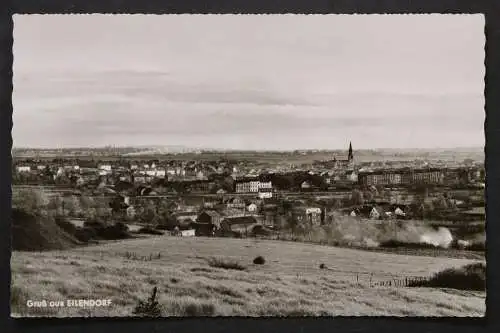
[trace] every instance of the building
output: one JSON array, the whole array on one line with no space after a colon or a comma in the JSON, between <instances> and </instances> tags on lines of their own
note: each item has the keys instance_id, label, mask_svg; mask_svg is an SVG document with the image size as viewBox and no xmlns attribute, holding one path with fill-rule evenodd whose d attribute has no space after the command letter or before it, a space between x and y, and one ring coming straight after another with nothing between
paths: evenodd
<instances>
[{"instance_id":1,"label":"building","mask_svg":"<svg viewBox=\"0 0 500 333\"><path fill-rule=\"evenodd\" d=\"M207 180L208 181L202 180L197 180L195 181L191 181L187 187L189 188L191 193L206 193L210 192L211 189L215 187L215 183Z\"/></svg>"},{"instance_id":2,"label":"building","mask_svg":"<svg viewBox=\"0 0 500 333\"><path fill-rule=\"evenodd\" d=\"M196 220L197 223L213 225L217 228L220 228L220 224L222 220L222 215L216 211L214 210L206 210L199 214Z\"/></svg>"},{"instance_id":3,"label":"building","mask_svg":"<svg viewBox=\"0 0 500 333\"><path fill-rule=\"evenodd\" d=\"M354 156L352 147L352 143L350 141L348 150L348 154L346 158L340 158L340 159L335 156L334 156L331 164L332 164L333 168L342 169L353 169L354 167Z\"/></svg>"},{"instance_id":4,"label":"building","mask_svg":"<svg viewBox=\"0 0 500 333\"><path fill-rule=\"evenodd\" d=\"M308 223L312 225L320 225L322 222L322 213L321 208L314 207L310 207L305 209L305 213Z\"/></svg>"},{"instance_id":5,"label":"building","mask_svg":"<svg viewBox=\"0 0 500 333\"><path fill-rule=\"evenodd\" d=\"M247 206L247 211L251 213L256 213L258 209L258 207L255 203L251 203L251 204Z\"/></svg>"},{"instance_id":6,"label":"building","mask_svg":"<svg viewBox=\"0 0 500 333\"><path fill-rule=\"evenodd\" d=\"M371 210L369 215L370 219L378 219L382 216L381 215L378 210L374 207L373 206L372 210Z\"/></svg>"},{"instance_id":7,"label":"building","mask_svg":"<svg viewBox=\"0 0 500 333\"><path fill-rule=\"evenodd\" d=\"M194 237L196 233L196 230L194 229L189 229L187 230L181 230L179 231L179 235L182 237Z\"/></svg>"},{"instance_id":8,"label":"building","mask_svg":"<svg viewBox=\"0 0 500 333\"><path fill-rule=\"evenodd\" d=\"M444 172L440 169L433 169L430 168L426 169L411 170L407 169L382 170L371 172L363 172L358 175L358 184L365 186L374 186L378 185L387 186L410 185L417 185L426 184L439 185L445 183L445 177Z\"/></svg>"},{"instance_id":9,"label":"building","mask_svg":"<svg viewBox=\"0 0 500 333\"><path fill-rule=\"evenodd\" d=\"M241 208L241 209L245 207L245 203L243 199L239 197L231 197L226 200L224 200L224 202L228 208Z\"/></svg>"},{"instance_id":10,"label":"building","mask_svg":"<svg viewBox=\"0 0 500 333\"><path fill-rule=\"evenodd\" d=\"M254 193L255 193L259 192L260 182L258 181L250 181L249 188L250 186L250 188L249 192Z\"/></svg>"},{"instance_id":11,"label":"building","mask_svg":"<svg viewBox=\"0 0 500 333\"><path fill-rule=\"evenodd\" d=\"M236 193L245 193L258 192L258 188L259 184L258 178L254 177L237 177L234 181L234 186L233 184Z\"/></svg>"},{"instance_id":12,"label":"building","mask_svg":"<svg viewBox=\"0 0 500 333\"><path fill-rule=\"evenodd\" d=\"M17 166L16 169L18 173L27 173L31 172L31 167L29 166Z\"/></svg>"},{"instance_id":13,"label":"building","mask_svg":"<svg viewBox=\"0 0 500 333\"><path fill-rule=\"evenodd\" d=\"M136 211L134 207L133 206L129 206L126 210L126 216L129 218L135 218L136 214Z\"/></svg>"},{"instance_id":14,"label":"building","mask_svg":"<svg viewBox=\"0 0 500 333\"><path fill-rule=\"evenodd\" d=\"M172 215L175 220L177 225L179 225L185 227L189 227L189 225L193 222L197 220L198 216L199 215L195 212L184 211L182 212L178 212Z\"/></svg>"},{"instance_id":15,"label":"building","mask_svg":"<svg viewBox=\"0 0 500 333\"><path fill-rule=\"evenodd\" d=\"M224 218L221 222L221 226L220 228L224 231L248 231L248 227L249 227L256 224L257 220L252 216L239 216L237 217L228 217Z\"/></svg>"},{"instance_id":16,"label":"building","mask_svg":"<svg viewBox=\"0 0 500 333\"><path fill-rule=\"evenodd\" d=\"M324 217L321 208L315 207L295 207L292 211L292 218L296 220L297 222L302 223L307 223L310 225L319 225L323 223Z\"/></svg>"},{"instance_id":17,"label":"building","mask_svg":"<svg viewBox=\"0 0 500 333\"><path fill-rule=\"evenodd\" d=\"M423 184L443 184L444 182L444 174L442 170L436 169L425 169L421 170L415 170L413 173L413 180L412 184L416 185Z\"/></svg>"},{"instance_id":18,"label":"building","mask_svg":"<svg viewBox=\"0 0 500 333\"><path fill-rule=\"evenodd\" d=\"M390 170L381 170L383 171L369 172L363 172L358 175L358 182L362 185L366 186L381 185L398 185L402 184L402 173L398 171Z\"/></svg>"},{"instance_id":19,"label":"building","mask_svg":"<svg viewBox=\"0 0 500 333\"><path fill-rule=\"evenodd\" d=\"M271 180L266 182L262 181L263 182L259 182L258 187L258 196L260 199L271 198L272 198L273 194L273 189Z\"/></svg>"},{"instance_id":20,"label":"building","mask_svg":"<svg viewBox=\"0 0 500 333\"><path fill-rule=\"evenodd\" d=\"M108 164L102 164L97 167L101 170L102 170L110 172L112 171L112 166Z\"/></svg>"},{"instance_id":21,"label":"building","mask_svg":"<svg viewBox=\"0 0 500 333\"><path fill-rule=\"evenodd\" d=\"M265 187L263 188L259 188L258 191L258 197L261 199L268 199L273 197L273 192L272 188L269 188Z\"/></svg>"},{"instance_id":22,"label":"building","mask_svg":"<svg viewBox=\"0 0 500 333\"><path fill-rule=\"evenodd\" d=\"M250 191L250 182L236 182L235 185L235 192L238 193L249 193Z\"/></svg>"},{"instance_id":23,"label":"building","mask_svg":"<svg viewBox=\"0 0 500 333\"><path fill-rule=\"evenodd\" d=\"M307 190L311 189L312 186L310 182L308 181L303 181L301 184L301 189L303 190Z\"/></svg>"}]
</instances>

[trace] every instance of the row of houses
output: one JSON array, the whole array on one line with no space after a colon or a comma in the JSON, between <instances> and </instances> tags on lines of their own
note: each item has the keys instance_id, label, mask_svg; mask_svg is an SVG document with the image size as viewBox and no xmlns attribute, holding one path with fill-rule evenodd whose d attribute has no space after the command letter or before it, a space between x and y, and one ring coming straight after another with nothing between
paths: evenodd
<instances>
[{"instance_id":1,"label":"row of houses","mask_svg":"<svg viewBox=\"0 0 500 333\"><path fill-rule=\"evenodd\" d=\"M432 184L437 185L450 184L466 184L471 182L484 180L484 170L479 169L461 168L452 169L430 168L425 169L393 169L368 172L360 172L358 175L359 184L364 186L381 185L409 185Z\"/></svg>"}]
</instances>

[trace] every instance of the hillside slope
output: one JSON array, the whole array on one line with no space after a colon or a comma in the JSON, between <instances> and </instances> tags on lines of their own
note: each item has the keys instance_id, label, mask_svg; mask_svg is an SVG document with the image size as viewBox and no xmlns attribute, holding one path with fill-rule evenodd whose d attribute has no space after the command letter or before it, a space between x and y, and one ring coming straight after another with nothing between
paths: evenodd
<instances>
[{"instance_id":1,"label":"hillside slope","mask_svg":"<svg viewBox=\"0 0 500 333\"><path fill-rule=\"evenodd\" d=\"M153 286L158 286L160 303L166 316L205 315L275 316L328 315L453 316L484 316L486 293L426 288L371 287L372 282L407 276L426 276L446 268L463 266L472 260L407 256L279 241L260 241L245 239L159 237L122 241L70 250L41 253L14 252L12 260L13 284L12 313L17 316L45 315L58 316L130 316L138 300L147 298ZM73 308L32 310L25 307L26 299L64 300L70 298L110 298L113 303L109 308ZM240 263L246 270L231 270L209 266L208 260L212 257ZM260 255L266 258L265 265L253 265L252 260ZM328 269L319 269L321 263Z\"/></svg>"}]
</instances>

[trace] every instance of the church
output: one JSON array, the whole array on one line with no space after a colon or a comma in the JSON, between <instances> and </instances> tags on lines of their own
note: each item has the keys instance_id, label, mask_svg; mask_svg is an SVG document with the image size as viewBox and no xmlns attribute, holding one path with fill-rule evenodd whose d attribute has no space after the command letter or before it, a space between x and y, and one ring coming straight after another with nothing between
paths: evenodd
<instances>
[{"instance_id":1,"label":"church","mask_svg":"<svg viewBox=\"0 0 500 333\"><path fill-rule=\"evenodd\" d=\"M347 158L343 159L338 159L334 156L332 161L330 162L333 162L333 166L334 168L343 169L353 169L354 167L354 158L352 146L352 144L350 141L349 145Z\"/></svg>"}]
</instances>

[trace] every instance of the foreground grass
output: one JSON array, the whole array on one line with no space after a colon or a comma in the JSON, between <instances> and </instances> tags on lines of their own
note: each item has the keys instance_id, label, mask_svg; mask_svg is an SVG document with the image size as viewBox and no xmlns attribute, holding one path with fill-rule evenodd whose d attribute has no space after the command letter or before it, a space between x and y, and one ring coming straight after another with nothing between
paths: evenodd
<instances>
[{"instance_id":1,"label":"foreground grass","mask_svg":"<svg viewBox=\"0 0 500 333\"><path fill-rule=\"evenodd\" d=\"M14 316L131 316L138 301L148 298L154 285L158 287L158 300L164 316L229 316L233 315L250 316L356 315L425 316L483 316L485 311L485 293L432 288L394 288L370 287L371 282L402 276L426 276L444 269L463 266L473 261L457 259L406 256L279 241L261 241L242 239L190 238L159 236L146 239L129 240L71 250L38 253L14 252L12 260L12 312ZM26 300L65 300L70 298L84 299L110 298L112 306L97 308L27 308ZM243 270L210 266L211 258L217 258L225 263L236 263L247 269ZM252 264L253 259L260 255L267 259L264 265ZM322 263L329 269L319 269ZM149 260L137 260L146 256ZM125 253L136 253L132 257Z\"/></svg>"}]
</instances>

